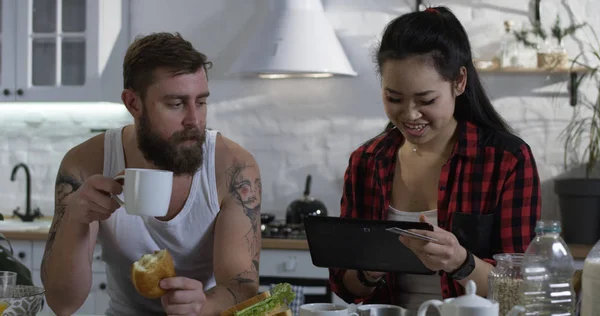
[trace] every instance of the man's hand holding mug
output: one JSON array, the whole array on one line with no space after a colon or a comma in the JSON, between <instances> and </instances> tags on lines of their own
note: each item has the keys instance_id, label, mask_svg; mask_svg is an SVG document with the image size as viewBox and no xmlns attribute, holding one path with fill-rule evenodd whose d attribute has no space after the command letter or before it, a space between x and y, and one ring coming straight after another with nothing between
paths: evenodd
<instances>
[{"instance_id":1,"label":"man's hand holding mug","mask_svg":"<svg viewBox=\"0 0 600 316\"><path fill-rule=\"evenodd\" d=\"M140 169L128 168L113 178L100 175L94 175L87 179L74 195L70 207L73 219L84 224L89 224L95 221L103 221L107 219L119 208L123 206L128 214L134 215L159 217L167 215L172 189L173 173L169 171L149 169ZM124 184L119 183L118 180L122 180ZM124 198L118 197L122 193Z\"/></svg>"}]
</instances>

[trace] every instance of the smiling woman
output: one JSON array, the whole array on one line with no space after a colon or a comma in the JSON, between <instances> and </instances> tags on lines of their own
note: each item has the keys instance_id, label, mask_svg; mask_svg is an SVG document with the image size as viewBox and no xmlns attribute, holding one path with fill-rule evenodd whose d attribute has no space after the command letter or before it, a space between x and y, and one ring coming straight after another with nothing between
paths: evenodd
<instances>
[{"instance_id":1,"label":"smiling woman","mask_svg":"<svg viewBox=\"0 0 600 316\"><path fill-rule=\"evenodd\" d=\"M437 241L424 241L408 237L400 237L398 242L411 249L428 268L440 273L432 276L397 274L380 271L353 271L330 268L330 282L335 293L348 302L383 303L397 304L414 311L426 299L455 297L464 293L464 286L470 279L477 283L477 294L487 296L487 277L494 263L492 256L497 253L524 252L534 235L534 228L541 211L540 184L535 162L528 144L512 133L511 129L495 110L484 90L472 61L471 48L465 29L451 11L444 7L434 7L400 16L387 25L376 54L377 65L380 73L384 110L390 122L384 132L362 145L352 153L346 173L341 206L341 217L430 222L435 227L433 232L419 231Z\"/></svg>"}]
</instances>

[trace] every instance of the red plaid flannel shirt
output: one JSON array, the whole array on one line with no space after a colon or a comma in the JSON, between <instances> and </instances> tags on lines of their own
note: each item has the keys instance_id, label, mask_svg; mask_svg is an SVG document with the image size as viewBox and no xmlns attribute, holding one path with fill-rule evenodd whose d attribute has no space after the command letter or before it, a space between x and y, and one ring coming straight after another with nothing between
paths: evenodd
<instances>
[{"instance_id":1,"label":"red plaid flannel shirt","mask_svg":"<svg viewBox=\"0 0 600 316\"><path fill-rule=\"evenodd\" d=\"M535 161L529 146L522 139L507 133L481 128L469 122L458 122L459 136L449 161L442 167L439 183L438 200L438 225L442 228L453 232L461 244L481 259L494 264L493 255L499 253L523 253L535 235L535 223L540 218L541 206L541 196L540 183ZM365 143L352 153L345 175L345 181L341 203L341 216L368 219L387 219L397 152L404 141L402 134L395 128ZM367 297L357 297L348 292L342 281L346 269L330 269L329 283L332 291L347 302L381 303L396 304L399 293L395 293L395 274L389 273L385 276L386 284ZM464 295L464 289L445 272L440 272L441 292L444 298Z\"/></svg>"}]
</instances>

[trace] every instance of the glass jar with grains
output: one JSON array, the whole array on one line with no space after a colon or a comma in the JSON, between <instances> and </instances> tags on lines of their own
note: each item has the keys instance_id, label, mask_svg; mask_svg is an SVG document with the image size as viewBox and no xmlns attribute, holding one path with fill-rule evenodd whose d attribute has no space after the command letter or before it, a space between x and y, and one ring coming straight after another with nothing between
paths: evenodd
<instances>
[{"instance_id":1,"label":"glass jar with grains","mask_svg":"<svg viewBox=\"0 0 600 316\"><path fill-rule=\"evenodd\" d=\"M493 258L497 264L490 272L488 279L488 298L497 301L499 304L500 311L499 315L506 315L514 305L522 305L521 285L523 281L521 273L521 266L523 257L523 253L503 253L494 255Z\"/></svg>"}]
</instances>

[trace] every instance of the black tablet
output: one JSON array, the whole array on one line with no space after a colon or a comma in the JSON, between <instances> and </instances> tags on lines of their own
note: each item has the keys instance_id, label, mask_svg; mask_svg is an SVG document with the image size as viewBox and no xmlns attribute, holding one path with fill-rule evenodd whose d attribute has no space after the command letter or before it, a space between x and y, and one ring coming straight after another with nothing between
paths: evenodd
<instances>
[{"instance_id":1,"label":"black tablet","mask_svg":"<svg viewBox=\"0 0 600 316\"><path fill-rule=\"evenodd\" d=\"M430 230L434 229L429 223L358 219L338 217L306 216L304 220L305 231L313 264L318 267L370 271L391 272L413 274L434 274L435 272L424 266L414 253L400 242L397 234L389 231L390 228Z\"/></svg>"}]
</instances>

